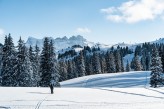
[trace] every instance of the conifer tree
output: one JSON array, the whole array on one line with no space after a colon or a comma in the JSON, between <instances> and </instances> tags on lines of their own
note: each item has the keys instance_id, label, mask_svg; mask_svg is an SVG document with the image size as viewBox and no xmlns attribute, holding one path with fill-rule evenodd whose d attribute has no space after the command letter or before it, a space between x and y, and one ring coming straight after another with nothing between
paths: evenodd
<instances>
[{"instance_id":1,"label":"conifer tree","mask_svg":"<svg viewBox=\"0 0 164 109\"><path fill-rule=\"evenodd\" d=\"M67 67L66 63L64 59L63 59L59 61L59 67L60 77L59 81L63 81L68 79Z\"/></svg>"},{"instance_id":2,"label":"conifer tree","mask_svg":"<svg viewBox=\"0 0 164 109\"><path fill-rule=\"evenodd\" d=\"M131 70L130 65L128 60L127 62L126 68L126 72L132 71Z\"/></svg>"},{"instance_id":3,"label":"conifer tree","mask_svg":"<svg viewBox=\"0 0 164 109\"><path fill-rule=\"evenodd\" d=\"M134 70L137 71L141 71L142 69L141 63L138 55L137 54L134 58Z\"/></svg>"},{"instance_id":4,"label":"conifer tree","mask_svg":"<svg viewBox=\"0 0 164 109\"><path fill-rule=\"evenodd\" d=\"M49 86L49 83L51 79L50 67L49 60L50 56L49 45L49 41L47 37L44 39L44 41L43 48L41 53L41 57L39 58L41 58L40 63L40 73L41 75L40 86L46 87Z\"/></svg>"},{"instance_id":5,"label":"conifer tree","mask_svg":"<svg viewBox=\"0 0 164 109\"><path fill-rule=\"evenodd\" d=\"M76 78L75 77L73 67L72 60L69 60L68 63L68 70L67 68L68 75L68 79Z\"/></svg>"},{"instance_id":6,"label":"conifer tree","mask_svg":"<svg viewBox=\"0 0 164 109\"><path fill-rule=\"evenodd\" d=\"M112 52L107 52L106 56L107 70L108 73L115 73L116 71L115 60L114 56Z\"/></svg>"},{"instance_id":7,"label":"conifer tree","mask_svg":"<svg viewBox=\"0 0 164 109\"><path fill-rule=\"evenodd\" d=\"M104 56L102 54L100 58L101 68L101 73L105 73L106 71L106 61Z\"/></svg>"},{"instance_id":8,"label":"conifer tree","mask_svg":"<svg viewBox=\"0 0 164 109\"><path fill-rule=\"evenodd\" d=\"M118 50L116 50L115 57L115 62L116 68L116 72L121 72L122 68L121 67L121 60L120 51Z\"/></svg>"},{"instance_id":9,"label":"conifer tree","mask_svg":"<svg viewBox=\"0 0 164 109\"><path fill-rule=\"evenodd\" d=\"M59 74L59 69L58 64L56 58L55 49L53 43L53 42L51 39L49 46L49 62L50 70L49 68L50 72L51 75L49 76L51 76L49 81L48 81L50 84L50 81L54 81L54 86L59 87L60 86L59 79L60 75Z\"/></svg>"},{"instance_id":10,"label":"conifer tree","mask_svg":"<svg viewBox=\"0 0 164 109\"><path fill-rule=\"evenodd\" d=\"M101 67L99 55L99 54L100 53L95 51L93 54L92 60L93 72L96 74L100 74L101 72Z\"/></svg>"},{"instance_id":11,"label":"conifer tree","mask_svg":"<svg viewBox=\"0 0 164 109\"><path fill-rule=\"evenodd\" d=\"M3 48L2 59L2 67L1 71L2 79L2 85L5 86L14 86L15 81L14 77L14 73L13 69L15 61L15 50L13 41L11 36L10 34L7 36L5 36L5 40Z\"/></svg>"},{"instance_id":12,"label":"conifer tree","mask_svg":"<svg viewBox=\"0 0 164 109\"><path fill-rule=\"evenodd\" d=\"M76 60L76 64L78 75L79 77L87 75L86 74L85 66L83 53L84 52L80 51L79 56L77 56L75 60Z\"/></svg>"},{"instance_id":13,"label":"conifer tree","mask_svg":"<svg viewBox=\"0 0 164 109\"><path fill-rule=\"evenodd\" d=\"M15 66L14 67L14 71L17 83L16 82L16 86L27 87L32 86L33 71L32 66L30 61L28 49L26 47L24 42L21 38L21 36L18 42L18 51L16 57L17 57Z\"/></svg>"},{"instance_id":14,"label":"conifer tree","mask_svg":"<svg viewBox=\"0 0 164 109\"><path fill-rule=\"evenodd\" d=\"M163 77L162 79L163 75L163 72L161 59L159 55L159 53L155 45L154 45L152 49L151 62L151 72L150 83L151 87L157 87L157 86L162 84L162 83Z\"/></svg>"},{"instance_id":15,"label":"conifer tree","mask_svg":"<svg viewBox=\"0 0 164 109\"><path fill-rule=\"evenodd\" d=\"M36 44L34 52L34 63L35 65L33 71L34 73L33 74L34 78L33 76L34 80L35 85L33 86L39 86L40 77L41 75L39 71L40 71L40 54L39 56L40 52L39 48Z\"/></svg>"}]
</instances>

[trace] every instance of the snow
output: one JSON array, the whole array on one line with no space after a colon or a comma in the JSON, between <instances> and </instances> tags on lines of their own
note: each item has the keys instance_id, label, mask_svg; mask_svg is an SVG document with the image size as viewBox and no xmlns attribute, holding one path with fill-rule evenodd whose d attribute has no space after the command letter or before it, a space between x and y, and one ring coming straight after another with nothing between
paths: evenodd
<instances>
[{"instance_id":1,"label":"snow","mask_svg":"<svg viewBox=\"0 0 164 109\"><path fill-rule=\"evenodd\" d=\"M92 42L87 41L86 39L79 35L77 36L73 36L69 38L68 39L65 35L63 38L59 38L59 37L55 39L54 39L51 37L48 38L53 40L56 51L61 51L59 50L65 49L69 47L72 47L74 45L81 45L82 47L87 46L87 45L91 47L92 46L95 44ZM31 45L33 47L37 44L40 49L42 49L44 40L44 38L42 39L38 39L31 37L29 37L26 43L26 46L29 47Z\"/></svg>"},{"instance_id":2,"label":"snow","mask_svg":"<svg viewBox=\"0 0 164 109\"><path fill-rule=\"evenodd\" d=\"M148 71L145 72L142 71L138 72L127 72L123 73L105 74L101 74L89 76L82 77L66 81L61 83L61 88L54 88L54 94L50 94L50 89L46 87L44 88L40 88L35 87L31 88L25 87L0 87L0 108L5 109L155 109L155 108L159 109L163 109L164 105L164 88L150 88L148 80L150 72ZM132 83L136 83L135 84L131 86ZM103 84L105 87L100 86ZM87 86L89 88L83 88ZM137 82L142 81L139 83Z\"/></svg>"},{"instance_id":3,"label":"snow","mask_svg":"<svg viewBox=\"0 0 164 109\"><path fill-rule=\"evenodd\" d=\"M126 68L127 62L127 60L130 64L131 63L134 57L134 53L130 54L125 55L125 57L123 57L124 68Z\"/></svg>"},{"instance_id":4,"label":"snow","mask_svg":"<svg viewBox=\"0 0 164 109\"><path fill-rule=\"evenodd\" d=\"M150 71L134 71L130 72L122 72L118 73L104 74L100 74L88 76L77 78L69 80L62 82L61 81L61 86L64 87L86 87L90 88L95 87L100 87L117 88L121 88L138 87L149 87L149 85Z\"/></svg>"}]
</instances>

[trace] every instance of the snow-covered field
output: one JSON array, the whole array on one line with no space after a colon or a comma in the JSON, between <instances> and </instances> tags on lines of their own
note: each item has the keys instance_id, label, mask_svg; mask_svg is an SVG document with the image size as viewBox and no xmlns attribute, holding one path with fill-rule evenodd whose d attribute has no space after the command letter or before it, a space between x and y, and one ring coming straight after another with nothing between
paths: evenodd
<instances>
[{"instance_id":1,"label":"snow-covered field","mask_svg":"<svg viewBox=\"0 0 164 109\"><path fill-rule=\"evenodd\" d=\"M150 72L132 72L128 73L108 74L102 74L84 77L73 79L68 81L62 82L62 88L54 88L54 95L50 94L49 88L31 88L21 87L23 88L18 87L14 88L10 87L0 87L0 109L56 109L163 109L164 105L164 88L150 88L148 84L148 80ZM131 85L125 85L129 83ZM75 88L69 88L73 86Z\"/></svg>"}]
</instances>

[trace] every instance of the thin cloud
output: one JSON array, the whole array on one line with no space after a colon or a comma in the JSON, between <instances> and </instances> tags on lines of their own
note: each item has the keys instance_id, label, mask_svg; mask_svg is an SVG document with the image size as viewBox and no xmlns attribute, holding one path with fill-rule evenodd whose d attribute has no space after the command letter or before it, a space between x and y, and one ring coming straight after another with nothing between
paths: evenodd
<instances>
[{"instance_id":1,"label":"thin cloud","mask_svg":"<svg viewBox=\"0 0 164 109\"><path fill-rule=\"evenodd\" d=\"M77 28L76 31L78 33L91 33L91 30L85 27L86 28Z\"/></svg>"},{"instance_id":2,"label":"thin cloud","mask_svg":"<svg viewBox=\"0 0 164 109\"><path fill-rule=\"evenodd\" d=\"M159 18L163 19L164 13L164 0L130 0L130 1L122 3L120 6L116 7L111 7L99 10L106 15L106 19L112 21L117 22L121 22L134 23L147 20L156 20L154 19Z\"/></svg>"}]
</instances>

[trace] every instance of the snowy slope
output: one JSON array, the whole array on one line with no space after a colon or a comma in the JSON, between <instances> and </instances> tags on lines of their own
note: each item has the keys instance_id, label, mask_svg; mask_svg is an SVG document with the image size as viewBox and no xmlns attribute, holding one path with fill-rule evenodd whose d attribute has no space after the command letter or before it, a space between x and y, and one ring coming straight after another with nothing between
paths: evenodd
<instances>
[{"instance_id":1,"label":"snowy slope","mask_svg":"<svg viewBox=\"0 0 164 109\"><path fill-rule=\"evenodd\" d=\"M164 88L150 88L146 79L150 72L128 72L130 73L107 74L103 74L83 77L66 81L61 83L63 87L54 89L54 95L50 94L50 89L46 87L42 88L12 87L0 87L0 109L56 109L163 109L164 105ZM82 87L80 88L69 88L67 87L78 87ZM89 88L82 88L83 87L91 87Z\"/></svg>"},{"instance_id":2,"label":"snowy slope","mask_svg":"<svg viewBox=\"0 0 164 109\"><path fill-rule=\"evenodd\" d=\"M119 88L136 87L144 87L149 86L149 84L150 72L148 71L141 71L135 72L137 71L131 71L133 72L114 73L106 74L102 74L87 76L82 77L69 80L62 82L61 81L61 86L64 87L90 87L88 88L93 87L108 87L112 88L111 87Z\"/></svg>"}]
</instances>

